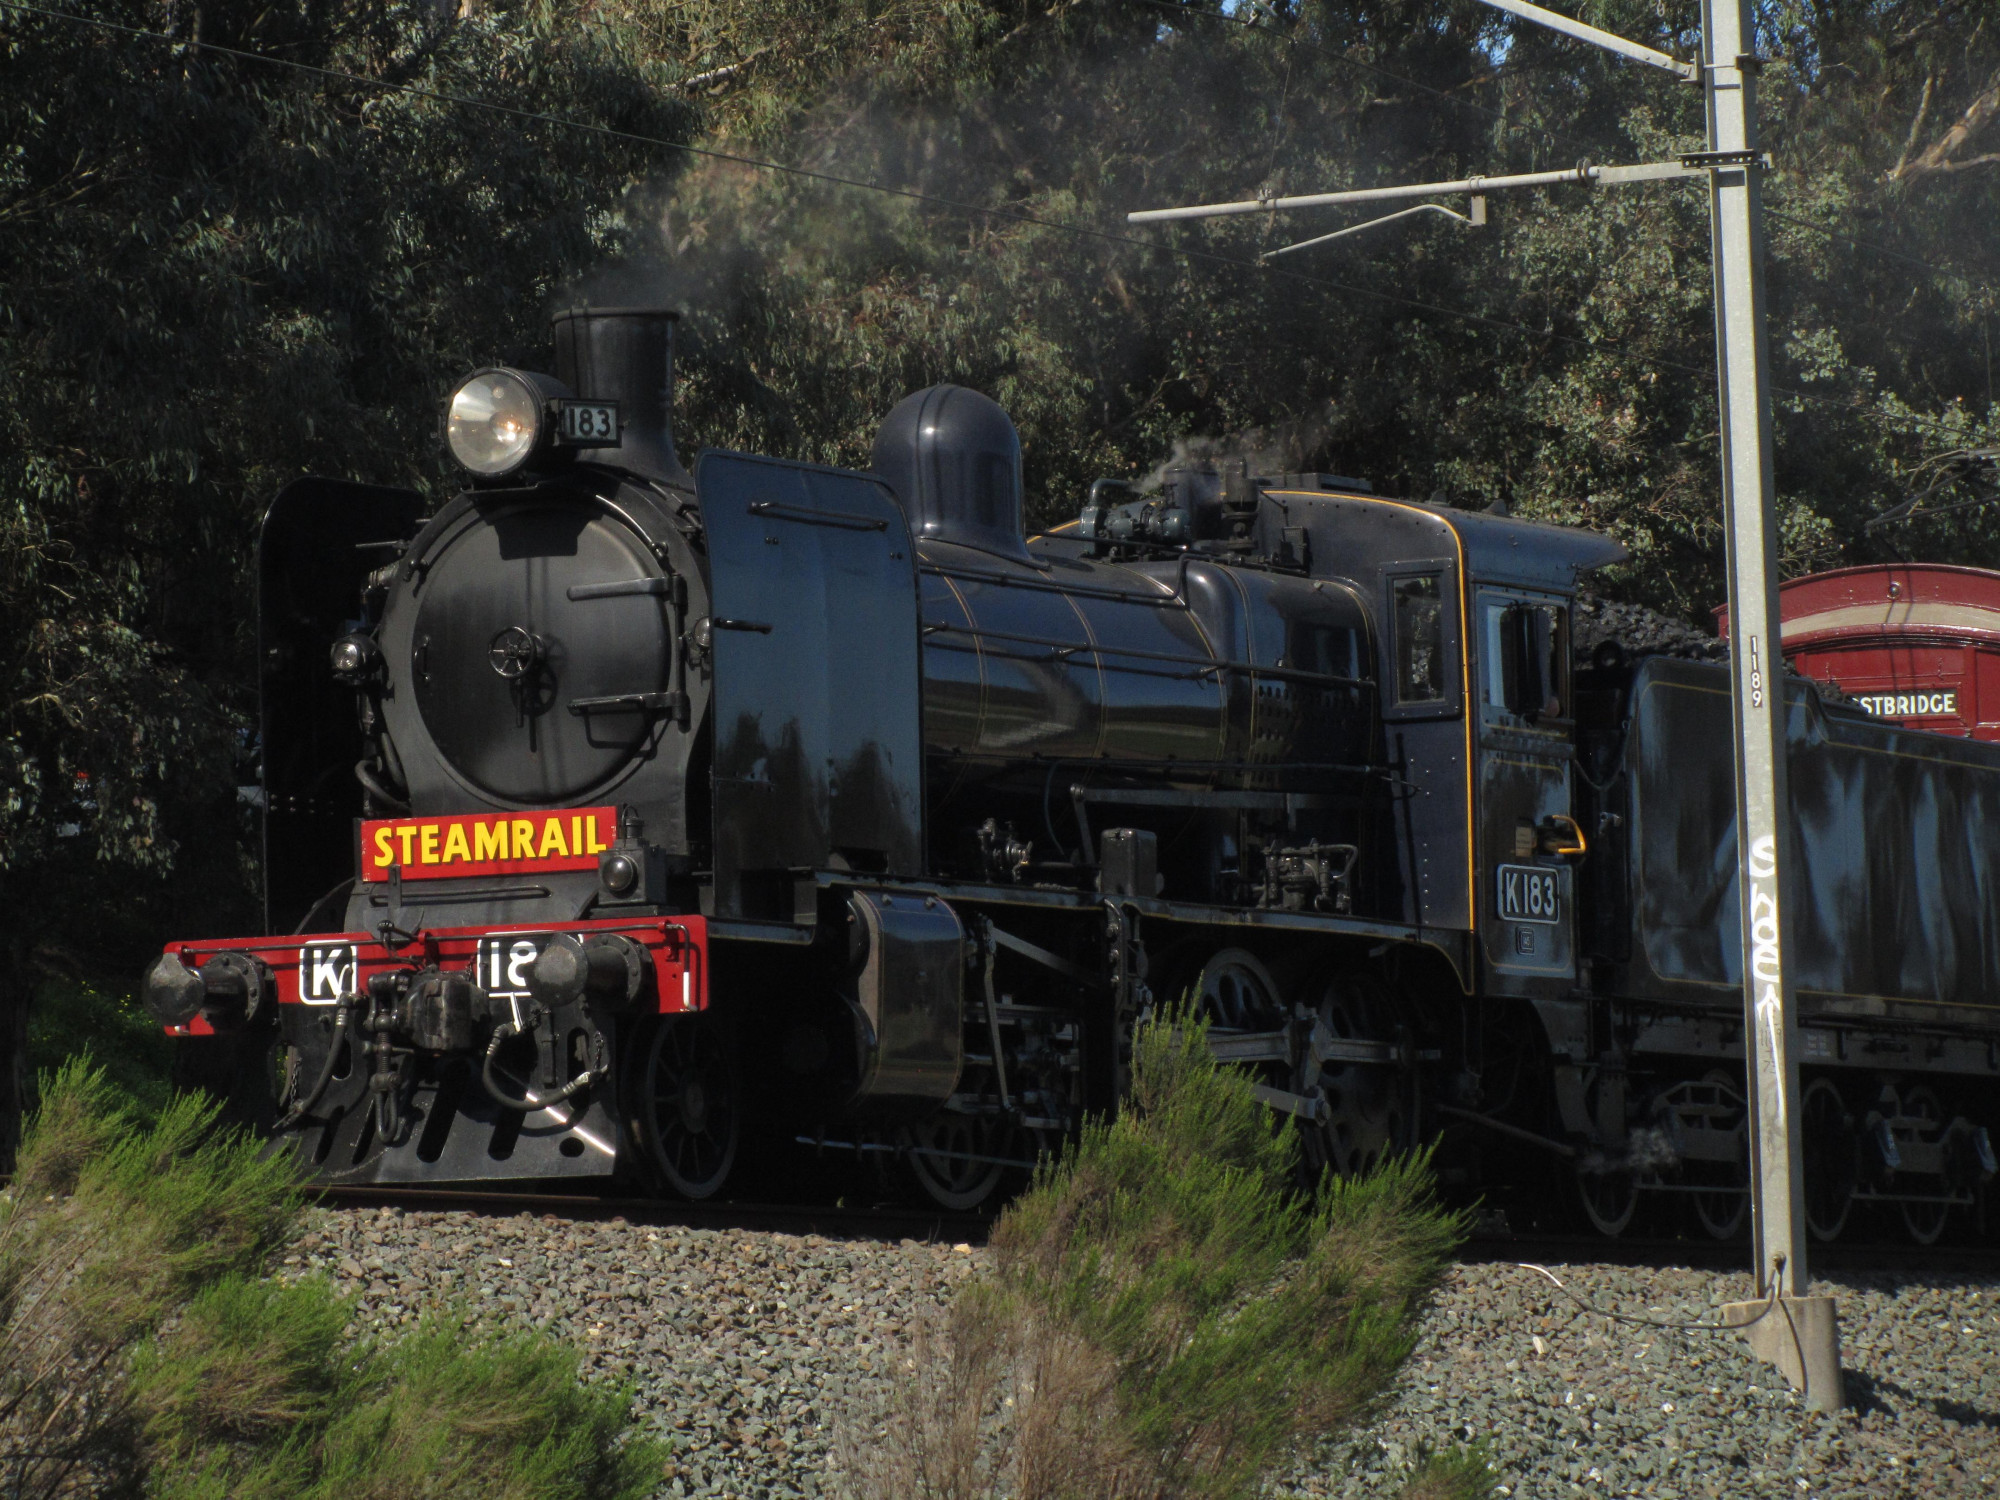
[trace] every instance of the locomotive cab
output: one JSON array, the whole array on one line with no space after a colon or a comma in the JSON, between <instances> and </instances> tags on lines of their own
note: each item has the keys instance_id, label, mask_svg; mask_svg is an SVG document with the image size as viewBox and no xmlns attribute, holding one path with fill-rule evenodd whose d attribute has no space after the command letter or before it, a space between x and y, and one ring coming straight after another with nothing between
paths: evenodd
<instances>
[{"instance_id":1,"label":"locomotive cab","mask_svg":"<svg viewBox=\"0 0 2000 1500\"><path fill-rule=\"evenodd\" d=\"M1326 558L1373 601L1379 616L1385 758L1403 786L1403 878L1411 921L1463 935L1456 962L1462 983L1537 997L1565 992L1575 983L1575 862L1586 841L1572 808L1575 728L1571 704L1569 613L1579 575L1624 557L1618 544L1592 534L1504 517L1301 487L1271 483L1271 496L1304 521L1316 572Z\"/></svg>"}]
</instances>

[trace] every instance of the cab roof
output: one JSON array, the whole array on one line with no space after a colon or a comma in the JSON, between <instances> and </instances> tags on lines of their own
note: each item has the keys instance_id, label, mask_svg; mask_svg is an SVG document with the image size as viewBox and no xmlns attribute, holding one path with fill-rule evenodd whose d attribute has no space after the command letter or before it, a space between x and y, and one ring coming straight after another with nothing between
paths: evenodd
<instances>
[{"instance_id":1,"label":"cab roof","mask_svg":"<svg viewBox=\"0 0 2000 1500\"><path fill-rule=\"evenodd\" d=\"M1378 565L1399 561L1398 553L1413 560L1461 553L1473 580L1570 591L1581 574L1625 560L1630 554L1621 543L1595 532L1487 512L1463 510L1371 495L1273 489L1266 493L1289 509L1305 501L1309 527L1314 533L1314 558L1338 559L1363 553Z\"/></svg>"}]
</instances>

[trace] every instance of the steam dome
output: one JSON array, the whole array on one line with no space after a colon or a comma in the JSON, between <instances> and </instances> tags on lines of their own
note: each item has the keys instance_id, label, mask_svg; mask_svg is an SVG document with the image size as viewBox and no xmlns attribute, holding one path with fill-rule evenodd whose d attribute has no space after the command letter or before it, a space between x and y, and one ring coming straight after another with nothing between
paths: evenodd
<instances>
[{"instance_id":1,"label":"steam dome","mask_svg":"<svg viewBox=\"0 0 2000 1500\"><path fill-rule=\"evenodd\" d=\"M965 388L945 383L918 392L902 400L883 421L873 448L873 470L894 491L918 537L963 544L1025 561L1020 443L1015 427L1003 409L988 397Z\"/></svg>"}]
</instances>

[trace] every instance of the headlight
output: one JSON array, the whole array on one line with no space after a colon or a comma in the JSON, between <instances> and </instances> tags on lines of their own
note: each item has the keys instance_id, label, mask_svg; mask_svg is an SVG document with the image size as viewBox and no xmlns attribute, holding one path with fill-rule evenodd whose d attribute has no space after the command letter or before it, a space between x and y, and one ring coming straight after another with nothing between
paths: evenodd
<instances>
[{"instance_id":1,"label":"headlight","mask_svg":"<svg viewBox=\"0 0 2000 1500\"><path fill-rule=\"evenodd\" d=\"M377 675L382 665L381 653L374 639L366 633L358 632L342 637L335 642L329 655L333 677L347 685L359 687Z\"/></svg>"},{"instance_id":2,"label":"headlight","mask_svg":"<svg viewBox=\"0 0 2000 1500\"><path fill-rule=\"evenodd\" d=\"M446 438L454 459L471 472L484 477L501 477L521 467L542 444L544 422L542 397L526 377L516 371L497 369L482 371L465 380L452 395L447 411Z\"/></svg>"}]
</instances>

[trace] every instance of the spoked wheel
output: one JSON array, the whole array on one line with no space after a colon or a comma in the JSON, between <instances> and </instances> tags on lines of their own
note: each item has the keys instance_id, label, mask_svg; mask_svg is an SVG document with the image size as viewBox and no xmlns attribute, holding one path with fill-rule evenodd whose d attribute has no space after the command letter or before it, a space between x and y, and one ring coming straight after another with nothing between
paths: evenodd
<instances>
[{"instance_id":1,"label":"spoked wheel","mask_svg":"<svg viewBox=\"0 0 2000 1500\"><path fill-rule=\"evenodd\" d=\"M1191 982L1186 997L1192 1011L1213 1026L1232 1031L1254 1032L1280 1029L1286 1021L1277 986L1266 966L1249 951L1231 948L1214 953Z\"/></svg>"},{"instance_id":2,"label":"spoked wheel","mask_svg":"<svg viewBox=\"0 0 2000 1500\"><path fill-rule=\"evenodd\" d=\"M1700 1160L1687 1162L1686 1175L1697 1187L1713 1186L1717 1191L1689 1194L1697 1222L1711 1238L1724 1241L1738 1237L1747 1221L1749 1202L1747 1115L1735 1079L1719 1068L1706 1074L1701 1083L1711 1090L1715 1106L1707 1121L1709 1129L1734 1132L1738 1145L1738 1158L1731 1162Z\"/></svg>"},{"instance_id":3,"label":"spoked wheel","mask_svg":"<svg viewBox=\"0 0 2000 1500\"><path fill-rule=\"evenodd\" d=\"M693 1201L709 1198L721 1189L735 1163L741 1134L741 1113L735 1069L725 1030L714 1017L704 1014L660 1018L646 1039L633 1122L650 1164L674 1192Z\"/></svg>"},{"instance_id":4,"label":"spoked wheel","mask_svg":"<svg viewBox=\"0 0 2000 1500\"><path fill-rule=\"evenodd\" d=\"M903 1141L912 1176L920 1190L935 1206L950 1212L969 1212L986 1202L998 1189L1006 1169L1003 1161L1012 1131L1002 1122L993 1117L940 1111L906 1128Z\"/></svg>"},{"instance_id":5,"label":"spoked wheel","mask_svg":"<svg viewBox=\"0 0 2000 1500\"><path fill-rule=\"evenodd\" d=\"M991 1063L974 1062L966 1065L956 1095L974 1101L978 1110L939 1109L895 1131L898 1154L923 1198L947 1212L968 1212L978 1208L996 1193L1005 1178L1008 1163L1019 1157L1016 1138L1022 1133L1001 1110L1002 1091Z\"/></svg>"},{"instance_id":6,"label":"spoked wheel","mask_svg":"<svg viewBox=\"0 0 2000 1500\"><path fill-rule=\"evenodd\" d=\"M1309 1095L1316 1087L1325 1103L1326 1115L1320 1122L1303 1124L1302 1135L1307 1163L1316 1175L1328 1170L1343 1177L1365 1174L1389 1154L1408 1148L1408 1120L1395 1068L1320 1058L1313 1041L1384 1042L1390 1039L1390 995L1378 982L1367 976L1337 975L1318 987L1318 993L1301 1007L1313 1025L1292 1084L1296 1092Z\"/></svg>"},{"instance_id":7,"label":"spoked wheel","mask_svg":"<svg viewBox=\"0 0 2000 1500\"><path fill-rule=\"evenodd\" d=\"M1934 1143L1941 1138L1945 1123L1941 1105L1936 1095L1928 1088L1919 1086L1910 1090L1902 1101L1902 1117L1913 1124L1908 1136L1917 1142ZM1942 1236L1949 1218L1950 1205L1946 1203L1904 1202L1900 1206L1904 1226L1913 1241L1922 1246L1932 1245Z\"/></svg>"},{"instance_id":8,"label":"spoked wheel","mask_svg":"<svg viewBox=\"0 0 2000 1500\"><path fill-rule=\"evenodd\" d=\"M1234 1061L1260 1083L1281 1089L1288 1086L1291 1070L1288 1019L1277 983L1260 959L1243 949L1227 948L1213 953L1180 992L1185 1007L1209 1026L1209 1044L1221 1055L1231 1055L1221 1044L1232 1039L1277 1035L1268 1052L1255 1042L1261 1054L1253 1059L1234 1053Z\"/></svg>"},{"instance_id":9,"label":"spoked wheel","mask_svg":"<svg viewBox=\"0 0 2000 1500\"><path fill-rule=\"evenodd\" d=\"M1624 1171L1598 1174L1579 1172L1575 1176L1578 1202L1586 1219L1598 1233L1608 1238L1615 1238L1623 1234L1635 1217L1639 1200L1639 1186L1632 1174Z\"/></svg>"},{"instance_id":10,"label":"spoked wheel","mask_svg":"<svg viewBox=\"0 0 2000 1500\"><path fill-rule=\"evenodd\" d=\"M1640 1189L1635 1134L1628 1129L1625 1138L1617 1144L1612 1154L1589 1149L1580 1154L1571 1169L1576 1201L1590 1227L1605 1238L1617 1238L1631 1225L1640 1204ZM1585 1112L1590 1119L1603 1122L1608 1111L1602 1092L1611 1082L1605 1073L1593 1073L1585 1085ZM1606 1161L1607 1154L1623 1155L1623 1162Z\"/></svg>"},{"instance_id":11,"label":"spoked wheel","mask_svg":"<svg viewBox=\"0 0 2000 1500\"><path fill-rule=\"evenodd\" d=\"M1850 1215L1859 1173L1859 1144L1852 1117L1833 1082L1822 1077L1805 1086L1801 1102L1801 1134L1804 1157L1804 1196L1808 1230L1817 1241L1830 1242L1838 1239Z\"/></svg>"}]
</instances>

